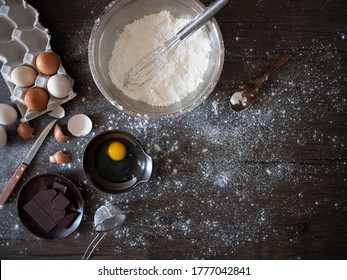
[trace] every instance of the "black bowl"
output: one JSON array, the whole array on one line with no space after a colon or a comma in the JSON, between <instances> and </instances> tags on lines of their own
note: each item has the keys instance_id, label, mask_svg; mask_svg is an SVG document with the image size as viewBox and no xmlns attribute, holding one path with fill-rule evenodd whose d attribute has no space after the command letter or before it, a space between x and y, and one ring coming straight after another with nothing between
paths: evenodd
<instances>
[{"instance_id":1,"label":"black bowl","mask_svg":"<svg viewBox=\"0 0 347 280\"><path fill-rule=\"evenodd\" d=\"M97 188L102 191L110 193L118 193L128 191L141 183L149 181L152 173L153 163L152 158L146 153L137 139L127 132L116 130L111 130L109 131L103 132L94 137L88 144L84 152L83 161L83 166L84 172L89 181ZM122 143L126 146L127 152L126 157L120 161L115 161L108 157L107 152L107 148L109 144L116 141Z\"/></svg>"},{"instance_id":2,"label":"black bowl","mask_svg":"<svg viewBox=\"0 0 347 280\"><path fill-rule=\"evenodd\" d=\"M83 215L83 199L78 189L72 181L61 175L49 173L37 175L31 178L23 185L18 194L17 203L17 209L19 217L24 226L33 234L40 238L49 239L63 238L66 237L75 231L81 222ZM63 188L61 189L56 189L56 198L59 194L64 197L65 201L69 201L69 205L61 208L62 216L56 218L58 224L48 231L48 228L39 223L34 214L29 212L27 207L28 203L33 201L37 195L48 189L52 191L54 183L56 187ZM74 213L73 217L70 222L65 221L64 219L68 213ZM42 215L46 218L52 214L42 212L43 206L39 206L40 210L38 211L44 214ZM61 226L62 222L67 222L66 226Z\"/></svg>"}]
</instances>

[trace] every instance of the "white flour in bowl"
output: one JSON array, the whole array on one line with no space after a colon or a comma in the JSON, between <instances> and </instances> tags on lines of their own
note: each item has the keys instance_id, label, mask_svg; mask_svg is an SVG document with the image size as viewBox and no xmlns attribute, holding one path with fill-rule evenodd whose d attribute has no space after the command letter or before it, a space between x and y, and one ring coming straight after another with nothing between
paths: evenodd
<instances>
[{"instance_id":1,"label":"white flour in bowl","mask_svg":"<svg viewBox=\"0 0 347 280\"><path fill-rule=\"evenodd\" d=\"M153 79L148 86L140 88L134 91L126 90L123 86L125 76L129 69L139 60L168 40L173 36L191 20L189 19L177 19L168 11L159 12L161 13L148 15L125 26L124 30L120 35L115 44L109 63L109 75L113 83L132 99L139 100L154 106L167 106L176 102L179 102L196 89L203 81L203 77L208 65L211 47L208 35L206 29L200 29L194 34L182 43L159 72Z\"/></svg>"}]
</instances>

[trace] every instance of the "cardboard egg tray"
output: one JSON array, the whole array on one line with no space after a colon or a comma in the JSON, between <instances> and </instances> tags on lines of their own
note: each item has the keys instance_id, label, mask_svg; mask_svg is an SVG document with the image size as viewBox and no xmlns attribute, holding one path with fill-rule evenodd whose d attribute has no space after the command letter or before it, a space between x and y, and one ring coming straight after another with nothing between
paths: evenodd
<instances>
[{"instance_id":1,"label":"cardboard egg tray","mask_svg":"<svg viewBox=\"0 0 347 280\"><path fill-rule=\"evenodd\" d=\"M22 116L21 121L28 121L48 112L77 96L73 89L74 81L68 76L62 64L61 64L57 74L62 74L68 77L71 83L71 89L66 98L56 98L51 95L46 109L39 111L35 111L28 109L24 101L24 95L29 88L23 88L15 85L11 80L11 73L13 69L19 66L24 65L30 66L36 70L38 74L35 83L32 87L37 87L45 89L48 93L47 87L47 83L50 77L40 73L36 66L36 57L41 53L45 51L51 51L50 40L50 36L47 29L42 26L39 21L39 13L31 6L23 0L0 0L0 60L3 64L1 68L1 73L9 89L11 94L10 98L17 106Z\"/></svg>"}]
</instances>

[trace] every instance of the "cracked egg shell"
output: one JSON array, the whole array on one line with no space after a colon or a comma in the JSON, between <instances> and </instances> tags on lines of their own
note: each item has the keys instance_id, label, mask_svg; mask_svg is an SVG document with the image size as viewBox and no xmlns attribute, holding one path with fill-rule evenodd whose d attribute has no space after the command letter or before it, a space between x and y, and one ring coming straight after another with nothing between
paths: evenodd
<instances>
[{"instance_id":1,"label":"cracked egg shell","mask_svg":"<svg viewBox=\"0 0 347 280\"><path fill-rule=\"evenodd\" d=\"M91 119L87 116L83 114L77 114L70 118L70 119L68 122L68 129L70 132L72 134L77 137L86 136L92 129L92 123Z\"/></svg>"},{"instance_id":2,"label":"cracked egg shell","mask_svg":"<svg viewBox=\"0 0 347 280\"><path fill-rule=\"evenodd\" d=\"M54 136L57 141L61 143L67 142L67 141L71 140L71 137L64 135L61 128L58 124L56 124L54 130Z\"/></svg>"},{"instance_id":3,"label":"cracked egg shell","mask_svg":"<svg viewBox=\"0 0 347 280\"><path fill-rule=\"evenodd\" d=\"M32 127L26 122L20 122L20 123L17 130L18 134L24 139L29 139L32 135L35 130L36 129Z\"/></svg>"},{"instance_id":4,"label":"cracked egg shell","mask_svg":"<svg viewBox=\"0 0 347 280\"><path fill-rule=\"evenodd\" d=\"M59 106L55 107L50 113L47 114L50 116L60 119L64 117L65 115L65 111L63 107Z\"/></svg>"},{"instance_id":5,"label":"cracked egg shell","mask_svg":"<svg viewBox=\"0 0 347 280\"><path fill-rule=\"evenodd\" d=\"M53 155L49 157L50 162L53 163L62 164L70 162L71 158L70 155L61 151L58 151Z\"/></svg>"}]
</instances>

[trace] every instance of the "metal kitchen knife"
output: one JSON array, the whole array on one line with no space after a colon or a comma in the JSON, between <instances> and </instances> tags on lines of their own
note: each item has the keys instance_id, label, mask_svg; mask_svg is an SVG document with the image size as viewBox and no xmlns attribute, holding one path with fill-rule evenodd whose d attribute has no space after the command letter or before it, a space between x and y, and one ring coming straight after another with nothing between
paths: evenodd
<instances>
[{"instance_id":1,"label":"metal kitchen knife","mask_svg":"<svg viewBox=\"0 0 347 280\"><path fill-rule=\"evenodd\" d=\"M34 157L37 153L41 145L42 144L52 128L56 122L56 120L55 120L50 123L47 126L39 136L27 154L24 158L14 174L7 184L3 192L1 193L0 198L0 205L2 205L6 203L23 175L28 166L31 162Z\"/></svg>"}]
</instances>

